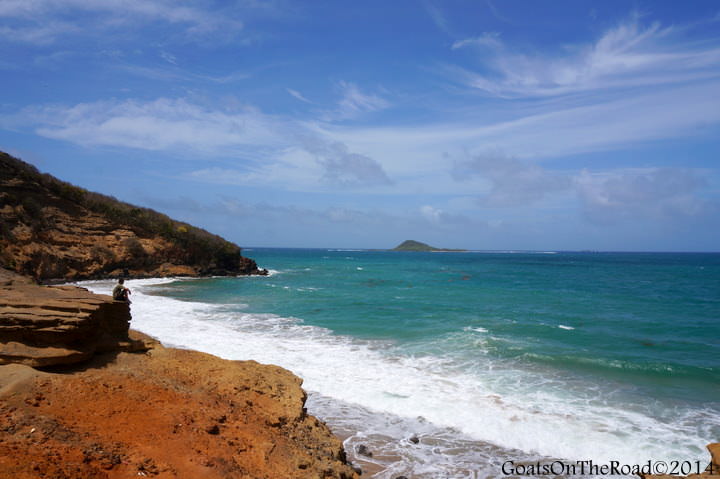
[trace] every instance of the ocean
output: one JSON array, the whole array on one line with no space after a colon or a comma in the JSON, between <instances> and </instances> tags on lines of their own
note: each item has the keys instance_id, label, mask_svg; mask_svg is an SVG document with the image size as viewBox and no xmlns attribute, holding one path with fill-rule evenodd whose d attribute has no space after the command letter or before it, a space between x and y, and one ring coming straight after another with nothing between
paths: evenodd
<instances>
[{"instance_id":1,"label":"ocean","mask_svg":"<svg viewBox=\"0 0 720 479\"><path fill-rule=\"evenodd\" d=\"M709 458L704 445L720 440L720 254L518 252L421 253L352 250L256 248L243 251L272 273L267 277L131 280L133 327L160 339L165 345L196 349L231 359L249 359L283 366L301 377L309 394L308 409L341 436L353 461L378 478L471 478L504 476L518 465L527 468L514 475L534 475L531 464L572 464L576 461L624 465L662 464L704 468ZM109 293L112 281L82 282L93 291ZM373 457L356 452L362 444Z\"/></svg>"}]
</instances>

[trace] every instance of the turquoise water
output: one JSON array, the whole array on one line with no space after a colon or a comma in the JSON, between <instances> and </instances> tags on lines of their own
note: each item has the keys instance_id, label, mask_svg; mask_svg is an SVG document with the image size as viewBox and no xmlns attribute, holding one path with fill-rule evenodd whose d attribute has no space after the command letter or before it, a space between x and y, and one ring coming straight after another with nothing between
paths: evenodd
<instances>
[{"instance_id":1,"label":"turquoise water","mask_svg":"<svg viewBox=\"0 0 720 479\"><path fill-rule=\"evenodd\" d=\"M233 359L253 359L286 367L302 377L310 394L309 409L345 435L351 455L354 444L367 444L388 460L376 462L385 471L373 477L480 477L500 475L498 465L507 458L528 460L551 458L639 463L649 460L706 461L705 444L720 440L720 254L552 253L409 253L333 250L255 249L244 252L273 273L267 277L135 281L129 285L134 289L133 327L154 335L167 344L198 349ZM96 283L94 289L105 292L112 284ZM418 435L419 446L408 440Z\"/></svg>"},{"instance_id":2,"label":"turquoise water","mask_svg":"<svg viewBox=\"0 0 720 479\"><path fill-rule=\"evenodd\" d=\"M720 254L543 253L405 253L311 250L254 250L247 252L262 265L283 272L262 282L239 282L235 279L218 279L184 283L175 296L198 301L248 304L247 311L302 318L305 324L327 328L337 334L370 339L391 340L416 353L452 348L472 362L473 348L458 338L455 345L447 337L466 329L483 328L493 338L483 345L495 356L558 369L604 380L627 381L629 389L641 386L654 396L709 402L720 398Z\"/></svg>"}]
</instances>

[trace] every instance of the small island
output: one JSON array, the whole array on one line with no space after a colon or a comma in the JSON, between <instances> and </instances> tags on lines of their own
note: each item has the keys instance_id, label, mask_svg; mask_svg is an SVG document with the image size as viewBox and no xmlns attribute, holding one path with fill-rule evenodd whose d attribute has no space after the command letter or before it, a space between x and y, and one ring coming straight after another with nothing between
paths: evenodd
<instances>
[{"instance_id":1,"label":"small island","mask_svg":"<svg viewBox=\"0 0 720 479\"><path fill-rule=\"evenodd\" d=\"M389 251L414 252L465 252L468 250L460 249L451 249L437 248L421 242L413 240L407 240Z\"/></svg>"}]
</instances>

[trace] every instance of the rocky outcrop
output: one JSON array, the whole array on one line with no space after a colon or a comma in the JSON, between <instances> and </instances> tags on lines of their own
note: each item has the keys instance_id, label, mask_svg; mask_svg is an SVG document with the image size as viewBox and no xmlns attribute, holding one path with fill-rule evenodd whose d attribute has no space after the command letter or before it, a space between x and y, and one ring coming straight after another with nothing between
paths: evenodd
<instances>
[{"instance_id":1,"label":"rocky outcrop","mask_svg":"<svg viewBox=\"0 0 720 479\"><path fill-rule=\"evenodd\" d=\"M306 413L302 380L283 368L248 361L236 362L193 351L164 348L150 337L128 329L130 317L128 304L76 287L37 286L31 280L0 269L0 477L19 479L55 478L74 479L106 479L132 477L185 478L324 478L353 479L359 477L346 460L342 444L323 423Z\"/></svg>"},{"instance_id":2,"label":"rocky outcrop","mask_svg":"<svg viewBox=\"0 0 720 479\"><path fill-rule=\"evenodd\" d=\"M236 362L189 350L166 349L159 345L144 354L121 353L110 358L97 356L79 370L56 373L41 372L19 364L0 366L0 476L17 479L58 478L72 479L137 477L227 479L238 478L358 478L357 474L346 461L342 444L323 423L304 412L305 394L301 387L301 380L287 370L250 361Z\"/></svg>"},{"instance_id":3,"label":"rocky outcrop","mask_svg":"<svg viewBox=\"0 0 720 479\"><path fill-rule=\"evenodd\" d=\"M655 474L639 475L643 479L677 479L681 478L696 479L720 479L720 443L713 443L706 446L710 454L711 458L710 462L703 472L699 474L690 474L686 476L681 476L665 474Z\"/></svg>"},{"instance_id":4,"label":"rocky outcrop","mask_svg":"<svg viewBox=\"0 0 720 479\"><path fill-rule=\"evenodd\" d=\"M88 191L39 172L29 164L0 152L0 266L42 281L57 279L67 281L124 276L129 277L146 277L266 274L252 259L243 256L238 246L199 228L172 219L158 212L128 204L110 197Z\"/></svg>"},{"instance_id":5,"label":"rocky outcrop","mask_svg":"<svg viewBox=\"0 0 720 479\"><path fill-rule=\"evenodd\" d=\"M69 364L87 360L96 353L142 346L128 336L130 316L129 305L125 302L114 301L109 296L93 294L83 288L68 286L49 287L35 285L27 279L0 269L0 364L17 363L35 367Z\"/></svg>"}]
</instances>

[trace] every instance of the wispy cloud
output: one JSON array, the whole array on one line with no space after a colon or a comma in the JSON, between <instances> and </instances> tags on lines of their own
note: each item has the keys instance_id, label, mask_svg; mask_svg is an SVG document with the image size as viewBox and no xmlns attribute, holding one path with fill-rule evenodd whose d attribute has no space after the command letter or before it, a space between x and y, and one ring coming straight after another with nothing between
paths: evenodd
<instances>
[{"instance_id":1,"label":"wispy cloud","mask_svg":"<svg viewBox=\"0 0 720 479\"><path fill-rule=\"evenodd\" d=\"M511 20L501 13L500 11L495 5L492 0L485 0L485 2L488 7L488 8L495 18L504 22L508 23L512 23Z\"/></svg>"},{"instance_id":2,"label":"wispy cloud","mask_svg":"<svg viewBox=\"0 0 720 479\"><path fill-rule=\"evenodd\" d=\"M71 107L49 106L26 108L20 116L22 121L38 123L37 133L46 137L68 141L84 145L98 145L153 150L191 149L195 151L216 152L226 149L252 145L283 145L282 123L273 117L249 108L226 111L207 108L181 99L160 99L148 102L131 100L121 101L104 101L80 104Z\"/></svg>"},{"instance_id":3,"label":"wispy cloud","mask_svg":"<svg viewBox=\"0 0 720 479\"><path fill-rule=\"evenodd\" d=\"M356 84L344 81L340 81L337 86L341 93L341 98L338 103L338 107L325 115L325 119L330 120L339 120L356 118L364 114L375 112L388 108L391 104L383 98L375 94L362 92Z\"/></svg>"},{"instance_id":4,"label":"wispy cloud","mask_svg":"<svg viewBox=\"0 0 720 479\"><path fill-rule=\"evenodd\" d=\"M227 15L226 12L214 11L192 1L177 2L165 0L5 0L0 3L0 18L4 17L13 21L13 25L0 28L0 36L12 41L43 44L52 42L59 37L71 34L78 34L129 26L135 28L155 22L160 22L181 26L188 36L201 37L214 32L221 32L225 35L229 32L238 33L244 26L240 20Z\"/></svg>"},{"instance_id":5,"label":"wispy cloud","mask_svg":"<svg viewBox=\"0 0 720 479\"><path fill-rule=\"evenodd\" d=\"M324 126L323 131L352 147L360 148L376 158L394 157L393 164L410 171L421 166L427 168L436 163L445 150L468 151L473 155L494 148L502 150L509 156L521 159L532 158L538 160L590 152L608 151L649 142L713 133L707 126L720 123L720 98L716 93L720 87L720 81L708 81L689 86L677 87L644 93L613 100L600 101L573 107L554 104L544 105L539 113L534 112L505 121L469 118L459 121L440 122L410 127L362 128ZM404 163L403 158L412 160Z\"/></svg>"},{"instance_id":6,"label":"wispy cloud","mask_svg":"<svg viewBox=\"0 0 720 479\"><path fill-rule=\"evenodd\" d=\"M135 76L156 80L171 81L208 82L218 84L227 84L242 81L252 77L251 73L243 71L237 71L222 75L214 75L200 74L181 68L175 64L164 66L148 66L133 64L116 63L111 65L112 68L122 71Z\"/></svg>"},{"instance_id":7,"label":"wispy cloud","mask_svg":"<svg viewBox=\"0 0 720 479\"><path fill-rule=\"evenodd\" d=\"M429 0L425 0L423 3L425 9L428 14L437 28L446 33L450 34L450 29L449 22L446 16L440 8L435 5Z\"/></svg>"},{"instance_id":8,"label":"wispy cloud","mask_svg":"<svg viewBox=\"0 0 720 479\"><path fill-rule=\"evenodd\" d=\"M313 103L313 102L304 97L301 93L296 90L288 88L286 88L286 90L290 95L303 102L308 103Z\"/></svg>"},{"instance_id":9,"label":"wispy cloud","mask_svg":"<svg viewBox=\"0 0 720 479\"><path fill-rule=\"evenodd\" d=\"M463 40L454 44L453 49L474 44L488 47L479 52L491 71L480 73L457 67L450 68L459 80L469 86L500 97L515 97L554 96L578 92L607 90L617 88L679 83L720 76L720 50L715 45L684 43L676 37L680 30L676 27L663 27L657 22L646 25L642 24L638 15L633 15L630 19L605 32L597 41L588 45L578 45L567 49L561 54L526 54L500 41L499 37L486 34L477 38Z\"/></svg>"},{"instance_id":10,"label":"wispy cloud","mask_svg":"<svg viewBox=\"0 0 720 479\"><path fill-rule=\"evenodd\" d=\"M173 65L177 65L178 64L177 59L175 56L168 52L164 51L163 50L160 54L161 58L167 62Z\"/></svg>"},{"instance_id":11,"label":"wispy cloud","mask_svg":"<svg viewBox=\"0 0 720 479\"><path fill-rule=\"evenodd\" d=\"M0 26L0 39L5 39L15 43L27 43L41 45L51 44L58 36L81 32L82 28L72 23L68 22L53 20L49 20L45 22L29 24L26 25Z\"/></svg>"},{"instance_id":12,"label":"wispy cloud","mask_svg":"<svg viewBox=\"0 0 720 479\"><path fill-rule=\"evenodd\" d=\"M37 134L49 138L67 141L86 146L104 146L184 154L189 151L203 159L232 154L242 157L241 168L202 168L190 174L189 178L209 182L236 184L276 185L293 190L313 189L323 185L340 188L385 186L392 183L382 165L370 156L353 151L345 144L310 129L301 122L266 114L249 106L214 108L181 99L161 98L150 102L134 100L93 102L68 107L56 106L43 106L28 108L14 117L5 118L2 125L19 127L33 125Z\"/></svg>"},{"instance_id":13,"label":"wispy cloud","mask_svg":"<svg viewBox=\"0 0 720 479\"><path fill-rule=\"evenodd\" d=\"M500 34L496 32L485 32L479 36L468 38L454 42L451 47L451 49L455 50L470 46L498 48L502 45L501 41L499 40Z\"/></svg>"}]
</instances>

